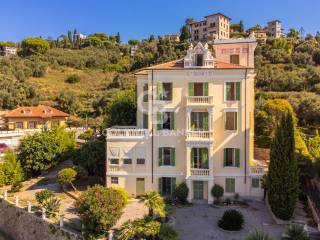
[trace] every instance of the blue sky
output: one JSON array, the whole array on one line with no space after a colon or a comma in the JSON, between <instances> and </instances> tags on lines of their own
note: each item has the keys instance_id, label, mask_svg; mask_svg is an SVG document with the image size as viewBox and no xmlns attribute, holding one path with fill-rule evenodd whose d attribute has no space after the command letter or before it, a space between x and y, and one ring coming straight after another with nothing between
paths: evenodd
<instances>
[{"instance_id":1,"label":"blue sky","mask_svg":"<svg viewBox=\"0 0 320 240\"><path fill-rule=\"evenodd\" d=\"M299 28L303 27L307 33L314 33L320 30L320 0L314 0L50 0L12 0L1 2L0 19L0 40L19 41L25 37L31 36L56 37L62 33L66 33L68 29L76 29L82 33L87 34L95 32L104 32L110 35L120 32L123 40L147 38L150 34L159 35L178 32L185 19L189 17L199 19L210 13L221 12L231 17L234 22L243 20L246 27L258 24L264 25L268 21L276 18L282 20L285 30L291 27Z\"/></svg>"}]
</instances>

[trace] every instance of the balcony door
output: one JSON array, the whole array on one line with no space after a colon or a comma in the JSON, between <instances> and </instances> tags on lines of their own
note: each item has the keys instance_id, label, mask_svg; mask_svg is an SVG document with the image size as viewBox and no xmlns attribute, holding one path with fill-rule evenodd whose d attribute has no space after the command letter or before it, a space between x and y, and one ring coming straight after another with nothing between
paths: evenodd
<instances>
[{"instance_id":1,"label":"balcony door","mask_svg":"<svg viewBox=\"0 0 320 240\"><path fill-rule=\"evenodd\" d=\"M208 96L208 82L190 82L189 85L189 96Z\"/></svg>"},{"instance_id":2,"label":"balcony door","mask_svg":"<svg viewBox=\"0 0 320 240\"><path fill-rule=\"evenodd\" d=\"M191 112L191 130L194 131L208 131L208 112Z\"/></svg>"},{"instance_id":3,"label":"balcony door","mask_svg":"<svg viewBox=\"0 0 320 240\"><path fill-rule=\"evenodd\" d=\"M202 181L193 181L193 196L194 200L203 200L204 198L204 182Z\"/></svg>"},{"instance_id":4,"label":"balcony door","mask_svg":"<svg viewBox=\"0 0 320 240\"><path fill-rule=\"evenodd\" d=\"M209 162L208 149L206 148L192 148L191 151L191 167L197 169L208 169L209 167Z\"/></svg>"}]
</instances>

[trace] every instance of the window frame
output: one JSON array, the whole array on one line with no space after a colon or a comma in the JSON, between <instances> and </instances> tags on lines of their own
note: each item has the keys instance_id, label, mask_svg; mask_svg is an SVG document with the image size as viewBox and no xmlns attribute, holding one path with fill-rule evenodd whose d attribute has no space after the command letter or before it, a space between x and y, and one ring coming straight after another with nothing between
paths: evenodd
<instances>
[{"instance_id":1,"label":"window frame","mask_svg":"<svg viewBox=\"0 0 320 240\"><path fill-rule=\"evenodd\" d=\"M175 162L176 157L176 155L175 157L176 152L174 147L159 147L158 150L158 157L159 167L172 167L176 166L176 160ZM165 150L169 151L169 155L166 156L169 156L169 164L168 163L168 162L165 165ZM168 160L167 158L166 161L168 161Z\"/></svg>"},{"instance_id":2,"label":"window frame","mask_svg":"<svg viewBox=\"0 0 320 240\"><path fill-rule=\"evenodd\" d=\"M174 110L171 111L167 109L163 109L165 110L159 111L157 113L157 131L171 131L175 130L175 114ZM168 114L169 115L169 119L170 129L164 128L164 123L163 118L164 120L164 114Z\"/></svg>"},{"instance_id":3,"label":"window frame","mask_svg":"<svg viewBox=\"0 0 320 240\"><path fill-rule=\"evenodd\" d=\"M256 178L252 178L251 181L251 188L260 188L260 179L255 177ZM257 181L258 184L256 185L254 184L254 180Z\"/></svg>"},{"instance_id":4,"label":"window frame","mask_svg":"<svg viewBox=\"0 0 320 240\"><path fill-rule=\"evenodd\" d=\"M114 166L119 166L120 164L120 159L115 157L111 158L109 158L109 165ZM118 161L117 165L116 163L112 163L112 160L116 160Z\"/></svg>"},{"instance_id":5,"label":"window frame","mask_svg":"<svg viewBox=\"0 0 320 240\"><path fill-rule=\"evenodd\" d=\"M123 159L123 164L126 165L132 165L133 163L133 162L132 158L128 158L130 157L126 158L128 157L124 158ZM130 163L125 163L126 160L130 160L132 162Z\"/></svg>"},{"instance_id":6,"label":"window frame","mask_svg":"<svg viewBox=\"0 0 320 240\"><path fill-rule=\"evenodd\" d=\"M110 179L111 183L112 184L119 184L119 177L111 177L111 181Z\"/></svg>"},{"instance_id":7,"label":"window frame","mask_svg":"<svg viewBox=\"0 0 320 240\"><path fill-rule=\"evenodd\" d=\"M145 158L137 158L136 160L136 164L139 165L145 165ZM140 161L143 160L143 163L139 163L139 159Z\"/></svg>"},{"instance_id":8,"label":"window frame","mask_svg":"<svg viewBox=\"0 0 320 240\"><path fill-rule=\"evenodd\" d=\"M157 81L156 90L156 99L157 101L172 102L173 100L173 82L171 81L159 81L158 83ZM164 99L164 87L165 89L164 85L166 84L170 84L169 96L168 99ZM162 92L161 93L159 87L161 83L161 86L162 84L161 89Z\"/></svg>"},{"instance_id":9,"label":"window frame","mask_svg":"<svg viewBox=\"0 0 320 240\"><path fill-rule=\"evenodd\" d=\"M226 147L228 148L224 148L223 155L223 167L226 168L240 168L241 164L241 152L240 148ZM227 165L228 160L227 155L226 155L228 151L232 150L231 157L232 155L232 165Z\"/></svg>"},{"instance_id":10,"label":"window frame","mask_svg":"<svg viewBox=\"0 0 320 240\"><path fill-rule=\"evenodd\" d=\"M239 116L238 109L225 109L224 112L224 131L227 132L237 132L239 129ZM227 113L231 113L236 114L236 120L235 129L227 129Z\"/></svg>"},{"instance_id":11,"label":"window frame","mask_svg":"<svg viewBox=\"0 0 320 240\"><path fill-rule=\"evenodd\" d=\"M228 193L235 193L236 191L236 183L235 178L225 178L225 192ZM234 189L231 190L233 191L229 191L230 185L229 187L227 183L231 183L227 181L230 180L228 181L232 180L233 181L233 185Z\"/></svg>"},{"instance_id":12,"label":"window frame","mask_svg":"<svg viewBox=\"0 0 320 240\"><path fill-rule=\"evenodd\" d=\"M227 102L237 102L241 101L241 81L237 80L238 81L226 81L224 84L224 101ZM234 96L235 94L235 99L233 100L228 100L227 97L227 84L230 84L233 83L235 84L235 91ZM237 95L237 84L239 84L239 99L236 98L238 98Z\"/></svg>"}]
</instances>

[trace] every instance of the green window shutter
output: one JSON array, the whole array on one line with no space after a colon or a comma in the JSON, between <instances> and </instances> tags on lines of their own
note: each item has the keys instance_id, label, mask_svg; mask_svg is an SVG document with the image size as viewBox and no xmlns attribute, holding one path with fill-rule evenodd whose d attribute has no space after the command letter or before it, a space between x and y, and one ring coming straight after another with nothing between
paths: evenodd
<instances>
[{"instance_id":1,"label":"green window shutter","mask_svg":"<svg viewBox=\"0 0 320 240\"><path fill-rule=\"evenodd\" d=\"M194 168L194 162L195 154L195 150L193 147L191 150L191 168Z\"/></svg>"},{"instance_id":2,"label":"green window shutter","mask_svg":"<svg viewBox=\"0 0 320 240\"><path fill-rule=\"evenodd\" d=\"M169 98L170 102L172 100L173 92L173 85L174 84L170 83L170 87Z\"/></svg>"},{"instance_id":3,"label":"green window shutter","mask_svg":"<svg viewBox=\"0 0 320 240\"><path fill-rule=\"evenodd\" d=\"M235 149L235 165L236 167L240 167L240 149Z\"/></svg>"},{"instance_id":4,"label":"green window shutter","mask_svg":"<svg viewBox=\"0 0 320 240\"><path fill-rule=\"evenodd\" d=\"M175 152L175 148L171 148L170 151L170 158L171 166L175 166L175 157L176 159Z\"/></svg>"},{"instance_id":5,"label":"green window shutter","mask_svg":"<svg viewBox=\"0 0 320 240\"><path fill-rule=\"evenodd\" d=\"M231 192L233 192L234 194L235 190L235 179L231 179Z\"/></svg>"},{"instance_id":6,"label":"green window shutter","mask_svg":"<svg viewBox=\"0 0 320 240\"><path fill-rule=\"evenodd\" d=\"M162 130L163 128L163 113L161 112L157 112L157 130Z\"/></svg>"},{"instance_id":7,"label":"green window shutter","mask_svg":"<svg viewBox=\"0 0 320 240\"><path fill-rule=\"evenodd\" d=\"M208 82L204 82L206 83L203 83L203 90L204 96L208 96Z\"/></svg>"},{"instance_id":8,"label":"green window shutter","mask_svg":"<svg viewBox=\"0 0 320 240\"><path fill-rule=\"evenodd\" d=\"M162 195L162 178L158 178L159 190L160 195Z\"/></svg>"},{"instance_id":9,"label":"green window shutter","mask_svg":"<svg viewBox=\"0 0 320 240\"><path fill-rule=\"evenodd\" d=\"M204 112L206 113L203 113L203 122L204 130L208 131L209 127L208 120L208 112Z\"/></svg>"},{"instance_id":10,"label":"green window shutter","mask_svg":"<svg viewBox=\"0 0 320 240\"><path fill-rule=\"evenodd\" d=\"M240 82L236 82L236 100L238 100L239 102L240 98L240 91L241 93L240 88Z\"/></svg>"},{"instance_id":11,"label":"green window shutter","mask_svg":"<svg viewBox=\"0 0 320 240\"><path fill-rule=\"evenodd\" d=\"M161 147L159 148L158 149L158 154L159 162L159 166L162 166L163 164L163 148Z\"/></svg>"},{"instance_id":12,"label":"green window shutter","mask_svg":"<svg viewBox=\"0 0 320 240\"><path fill-rule=\"evenodd\" d=\"M226 100L232 100L231 97L231 84L232 83L228 82L226 84Z\"/></svg>"},{"instance_id":13,"label":"green window shutter","mask_svg":"<svg viewBox=\"0 0 320 240\"><path fill-rule=\"evenodd\" d=\"M224 148L224 167L226 167L227 163L227 148Z\"/></svg>"},{"instance_id":14,"label":"green window shutter","mask_svg":"<svg viewBox=\"0 0 320 240\"><path fill-rule=\"evenodd\" d=\"M170 129L173 130L174 130L174 112L170 112Z\"/></svg>"},{"instance_id":15,"label":"green window shutter","mask_svg":"<svg viewBox=\"0 0 320 240\"><path fill-rule=\"evenodd\" d=\"M175 194L174 193L174 192L176 185L176 178L171 178L171 195Z\"/></svg>"},{"instance_id":16,"label":"green window shutter","mask_svg":"<svg viewBox=\"0 0 320 240\"><path fill-rule=\"evenodd\" d=\"M194 96L194 83L190 82L189 85L189 96Z\"/></svg>"},{"instance_id":17,"label":"green window shutter","mask_svg":"<svg viewBox=\"0 0 320 240\"><path fill-rule=\"evenodd\" d=\"M148 129L148 114L145 114L144 112L143 117L143 127L144 129Z\"/></svg>"},{"instance_id":18,"label":"green window shutter","mask_svg":"<svg viewBox=\"0 0 320 240\"><path fill-rule=\"evenodd\" d=\"M209 166L209 162L208 149L206 148L202 148L201 151L202 158L203 164L203 168L207 169Z\"/></svg>"},{"instance_id":19,"label":"green window shutter","mask_svg":"<svg viewBox=\"0 0 320 240\"><path fill-rule=\"evenodd\" d=\"M237 130L238 128L238 116L237 112L234 112L234 130Z\"/></svg>"},{"instance_id":20,"label":"green window shutter","mask_svg":"<svg viewBox=\"0 0 320 240\"><path fill-rule=\"evenodd\" d=\"M143 87L144 95L143 100L144 102L148 102L148 84L145 84Z\"/></svg>"},{"instance_id":21,"label":"green window shutter","mask_svg":"<svg viewBox=\"0 0 320 240\"><path fill-rule=\"evenodd\" d=\"M163 100L163 83L162 82L158 82L157 85L157 100Z\"/></svg>"}]
</instances>

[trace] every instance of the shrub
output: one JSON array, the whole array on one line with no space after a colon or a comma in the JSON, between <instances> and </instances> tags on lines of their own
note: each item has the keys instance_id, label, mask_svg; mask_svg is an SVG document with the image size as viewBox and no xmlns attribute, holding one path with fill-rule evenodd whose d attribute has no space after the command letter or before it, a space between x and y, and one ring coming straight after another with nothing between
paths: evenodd
<instances>
[{"instance_id":1,"label":"shrub","mask_svg":"<svg viewBox=\"0 0 320 240\"><path fill-rule=\"evenodd\" d=\"M36 193L36 199L41 208L44 208L46 211L46 215L49 217L53 216L54 217L56 216L59 211L60 207L60 200L54 196L54 193L50 190L43 190L43 191Z\"/></svg>"},{"instance_id":2,"label":"shrub","mask_svg":"<svg viewBox=\"0 0 320 240\"><path fill-rule=\"evenodd\" d=\"M157 191L150 191L145 194L146 195L141 196L140 202L144 204L149 210L149 217L153 217L155 215L153 214L157 214L161 217L164 217L166 213L165 210L165 204L164 200Z\"/></svg>"},{"instance_id":3,"label":"shrub","mask_svg":"<svg viewBox=\"0 0 320 240\"><path fill-rule=\"evenodd\" d=\"M183 183L178 184L175 189L174 194L174 195L180 203L184 204L187 203L187 199L189 192L189 190L186 183L185 182L181 182Z\"/></svg>"},{"instance_id":4,"label":"shrub","mask_svg":"<svg viewBox=\"0 0 320 240\"><path fill-rule=\"evenodd\" d=\"M68 83L72 84L80 82L81 79L79 75L75 74L73 74L69 76L65 79L66 84L67 83Z\"/></svg>"},{"instance_id":5,"label":"shrub","mask_svg":"<svg viewBox=\"0 0 320 240\"><path fill-rule=\"evenodd\" d=\"M83 226L83 234L86 239L94 239L101 236L105 236L109 230L113 227L120 218L122 214L123 209L125 205L123 198L116 190L110 188L106 188L98 185L94 185L96 186L90 188L79 197L75 204L76 211L81 218Z\"/></svg>"},{"instance_id":6,"label":"shrub","mask_svg":"<svg viewBox=\"0 0 320 240\"><path fill-rule=\"evenodd\" d=\"M162 224L160 230L160 234L159 232L158 239L161 240L176 240L178 239L178 235L176 231L170 226L166 224Z\"/></svg>"},{"instance_id":7,"label":"shrub","mask_svg":"<svg viewBox=\"0 0 320 240\"><path fill-rule=\"evenodd\" d=\"M212 187L211 192L212 197L214 197L215 198L217 203L218 203L220 198L223 196L224 192L223 186L222 188L220 185L216 184Z\"/></svg>"},{"instance_id":8,"label":"shrub","mask_svg":"<svg viewBox=\"0 0 320 240\"><path fill-rule=\"evenodd\" d=\"M117 188L112 188L115 190L119 193L122 198L122 199L126 206L131 198L127 191L124 189L119 187Z\"/></svg>"},{"instance_id":9,"label":"shrub","mask_svg":"<svg viewBox=\"0 0 320 240\"><path fill-rule=\"evenodd\" d=\"M61 186L66 184L70 184L75 191L75 188L73 184L73 183L76 179L77 173L73 168L66 168L59 171L57 176L58 182Z\"/></svg>"},{"instance_id":10,"label":"shrub","mask_svg":"<svg viewBox=\"0 0 320 240\"><path fill-rule=\"evenodd\" d=\"M38 55L43 54L48 51L49 47L50 47L48 41L44 39L37 37L32 37L28 38L25 38L21 43L21 54L24 56L34 55Z\"/></svg>"},{"instance_id":11,"label":"shrub","mask_svg":"<svg viewBox=\"0 0 320 240\"><path fill-rule=\"evenodd\" d=\"M77 179L86 180L88 179L88 171L83 167L79 165L75 165L74 167L73 165L73 169L77 172Z\"/></svg>"},{"instance_id":12,"label":"shrub","mask_svg":"<svg viewBox=\"0 0 320 240\"><path fill-rule=\"evenodd\" d=\"M88 129L84 132L80 134L78 138L84 140L89 140L93 137L94 133L94 130L90 128Z\"/></svg>"},{"instance_id":13,"label":"shrub","mask_svg":"<svg viewBox=\"0 0 320 240\"><path fill-rule=\"evenodd\" d=\"M245 240L273 240L268 234L258 230L253 230L255 231L250 232L248 236L243 239Z\"/></svg>"},{"instance_id":14,"label":"shrub","mask_svg":"<svg viewBox=\"0 0 320 240\"><path fill-rule=\"evenodd\" d=\"M221 228L225 230L232 231L238 231L242 229L244 222L243 214L236 210L228 210L226 211L225 211L221 219L219 220L218 225Z\"/></svg>"},{"instance_id":15,"label":"shrub","mask_svg":"<svg viewBox=\"0 0 320 240\"><path fill-rule=\"evenodd\" d=\"M286 240L308 240L310 239L307 232L304 230L304 226L302 225L297 224L293 224L288 226L283 236L283 239Z\"/></svg>"}]
</instances>

